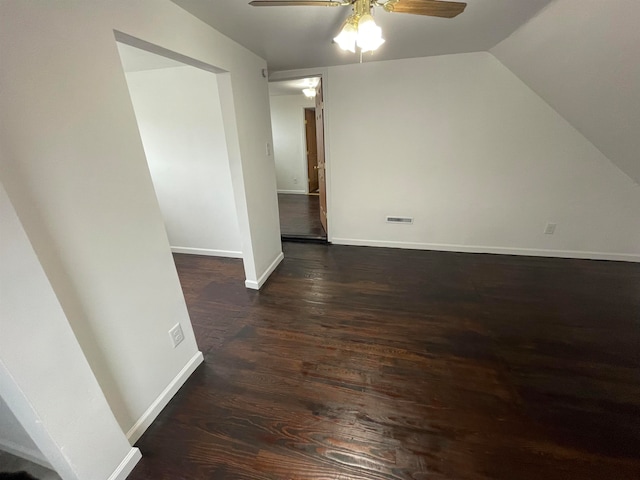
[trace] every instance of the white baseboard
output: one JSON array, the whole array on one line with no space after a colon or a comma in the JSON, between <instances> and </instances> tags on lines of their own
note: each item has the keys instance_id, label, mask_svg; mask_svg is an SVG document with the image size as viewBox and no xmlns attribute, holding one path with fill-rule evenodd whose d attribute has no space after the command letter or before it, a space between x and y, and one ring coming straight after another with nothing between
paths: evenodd
<instances>
[{"instance_id":1,"label":"white baseboard","mask_svg":"<svg viewBox=\"0 0 640 480\"><path fill-rule=\"evenodd\" d=\"M21 458L49 469L53 469L49 462L46 459L39 450L26 447L13 442L11 440L0 438L0 449L10 454Z\"/></svg>"},{"instance_id":2,"label":"white baseboard","mask_svg":"<svg viewBox=\"0 0 640 480\"><path fill-rule=\"evenodd\" d=\"M258 290L261 288L269 277L281 262L284 258L284 255L281 251L279 254L263 274L259 277L257 281L246 280L245 283L246 288Z\"/></svg>"},{"instance_id":3,"label":"white baseboard","mask_svg":"<svg viewBox=\"0 0 640 480\"><path fill-rule=\"evenodd\" d=\"M389 241L337 238L333 237L332 244L409 249L444 251L468 253L484 253L510 255L532 256L562 258L569 258L634 262L640 262L640 255L632 254L563 250L498 247L466 245L421 243Z\"/></svg>"},{"instance_id":4,"label":"white baseboard","mask_svg":"<svg viewBox=\"0 0 640 480\"><path fill-rule=\"evenodd\" d=\"M286 194L306 194L306 191L304 190L277 190L277 193Z\"/></svg>"},{"instance_id":5,"label":"white baseboard","mask_svg":"<svg viewBox=\"0 0 640 480\"><path fill-rule=\"evenodd\" d=\"M120 464L109 477L108 480L125 480L142 457L140 450L137 448L132 448Z\"/></svg>"},{"instance_id":6,"label":"white baseboard","mask_svg":"<svg viewBox=\"0 0 640 480\"><path fill-rule=\"evenodd\" d=\"M173 253L201 255L222 257L235 258L243 258L242 252L238 251L232 251L211 249L207 249L186 247L173 247L172 245L171 250Z\"/></svg>"},{"instance_id":7,"label":"white baseboard","mask_svg":"<svg viewBox=\"0 0 640 480\"><path fill-rule=\"evenodd\" d=\"M203 354L198 351L174 378L129 430L126 435L132 445L139 439L173 397L199 365L203 362Z\"/></svg>"}]
</instances>

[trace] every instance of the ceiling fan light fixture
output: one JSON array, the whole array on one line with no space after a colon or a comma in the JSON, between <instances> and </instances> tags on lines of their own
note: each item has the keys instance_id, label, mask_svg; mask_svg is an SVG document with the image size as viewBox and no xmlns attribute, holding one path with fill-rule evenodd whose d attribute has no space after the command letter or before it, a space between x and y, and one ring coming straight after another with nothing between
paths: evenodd
<instances>
[{"instance_id":1,"label":"ceiling fan light fixture","mask_svg":"<svg viewBox=\"0 0 640 480\"><path fill-rule=\"evenodd\" d=\"M374 51L382 45L385 41L382 37L381 29L375 22L373 18L370 14L363 14L358 22L357 37L356 44L363 52Z\"/></svg>"},{"instance_id":2,"label":"ceiling fan light fixture","mask_svg":"<svg viewBox=\"0 0 640 480\"><path fill-rule=\"evenodd\" d=\"M272 6L297 6L348 7L352 8L352 14L348 17L339 34L333 39L341 49L355 53L358 47L360 51L360 62L362 62L362 53L376 50L386 41L382 37L381 29L375 22L371 14L375 7L381 7L387 12L392 13L409 14L443 18L454 18L461 14L467 6L466 2L447 0L252 0L248 3L253 6L263 7Z\"/></svg>"},{"instance_id":3,"label":"ceiling fan light fixture","mask_svg":"<svg viewBox=\"0 0 640 480\"><path fill-rule=\"evenodd\" d=\"M311 87L309 87L302 90L303 94L308 98L314 98L316 95L316 89Z\"/></svg>"},{"instance_id":4,"label":"ceiling fan light fixture","mask_svg":"<svg viewBox=\"0 0 640 480\"><path fill-rule=\"evenodd\" d=\"M357 29L350 18L345 24L338 36L334 38L334 40L342 50L350 51L355 54L356 48L356 42L358 34L358 30Z\"/></svg>"}]
</instances>

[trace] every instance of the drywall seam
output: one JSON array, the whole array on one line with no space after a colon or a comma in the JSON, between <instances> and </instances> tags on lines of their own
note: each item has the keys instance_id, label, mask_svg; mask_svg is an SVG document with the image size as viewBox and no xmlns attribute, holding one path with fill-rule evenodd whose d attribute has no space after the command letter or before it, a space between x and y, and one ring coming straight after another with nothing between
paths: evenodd
<instances>
[{"instance_id":1,"label":"drywall seam","mask_svg":"<svg viewBox=\"0 0 640 480\"><path fill-rule=\"evenodd\" d=\"M120 464L113 473L109 476L108 480L125 480L142 457L140 450L137 448L132 448Z\"/></svg>"},{"instance_id":2,"label":"drywall seam","mask_svg":"<svg viewBox=\"0 0 640 480\"><path fill-rule=\"evenodd\" d=\"M480 253L510 255L584 259L635 262L640 263L640 255L634 254L594 252L584 251L540 249L483 246L471 245L441 244L389 241L342 238L334 238L332 243L342 245L395 248L419 250L429 250L468 253Z\"/></svg>"},{"instance_id":3,"label":"drywall seam","mask_svg":"<svg viewBox=\"0 0 640 480\"><path fill-rule=\"evenodd\" d=\"M127 438L132 445L136 442L153 422L164 408L196 369L204 361L202 352L198 351L174 378L147 409L129 430L126 434Z\"/></svg>"},{"instance_id":4,"label":"drywall seam","mask_svg":"<svg viewBox=\"0 0 640 480\"><path fill-rule=\"evenodd\" d=\"M262 287L271 274L277 267L281 263L284 258L284 255L281 251L280 253L263 274L259 278L257 282L255 282L248 280L245 281L245 286L248 288L258 290Z\"/></svg>"},{"instance_id":5,"label":"drywall seam","mask_svg":"<svg viewBox=\"0 0 640 480\"><path fill-rule=\"evenodd\" d=\"M211 249L198 248L186 247L176 247L172 246L171 249L172 253L201 255L221 257L234 258L242 258L243 256L242 251L234 251Z\"/></svg>"}]
</instances>

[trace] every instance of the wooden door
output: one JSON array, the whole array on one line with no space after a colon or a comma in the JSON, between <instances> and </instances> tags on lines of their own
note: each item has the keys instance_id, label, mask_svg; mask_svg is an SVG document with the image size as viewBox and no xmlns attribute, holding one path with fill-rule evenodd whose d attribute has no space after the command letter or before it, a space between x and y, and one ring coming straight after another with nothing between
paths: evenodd
<instances>
[{"instance_id":1,"label":"wooden door","mask_svg":"<svg viewBox=\"0 0 640 480\"><path fill-rule=\"evenodd\" d=\"M320 219L326 233L328 232L327 225L327 209L326 186L325 150L324 137L324 125L323 98L322 81L320 80L316 89L317 93L315 98L316 104L315 114L316 128L317 154L317 164L319 191L320 209Z\"/></svg>"},{"instance_id":2,"label":"wooden door","mask_svg":"<svg viewBox=\"0 0 640 480\"><path fill-rule=\"evenodd\" d=\"M306 149L308 174L308 192L313 193L318 192L319 187L318 178L318 166L316 128L315 108L305 108L304 112L305 116Z\"/></svg>"}]
</instances>

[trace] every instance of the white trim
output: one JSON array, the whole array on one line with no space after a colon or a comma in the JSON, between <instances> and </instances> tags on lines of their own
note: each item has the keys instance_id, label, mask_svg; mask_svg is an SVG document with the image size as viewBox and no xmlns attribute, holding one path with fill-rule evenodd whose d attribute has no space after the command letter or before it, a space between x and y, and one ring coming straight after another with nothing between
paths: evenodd
<instances>
[{"instance_id":1,"label":"white trim","mask_svg":"<svg viewBox=\"0 0 640 480\"><path fill-rule=\"evenodd\" d=\"M108 480L125 480L142 457L140 450L137 448L132 448L129 452L125 457L120 464L109 477Z\"/></svg>"},{"instance_id":2,"label":"white trim","mask_svg":"<svg viewBox=\"0 0 640 480\"><path fill-rule=\"evenodd\" d=\"M203 362L203 355L199 350L189 361L160 394L153 402L129 430L126 435L132 446L138 440L182 386L199 365Z\"/></svg>"},{"instance_id":3,"label":"white trim","mask_svg":"<svg viewBox=\"0 0 640 480\"><path fill-rule=\"evenodd\" d=\"M22 446L8 439L0 438L0 449L10 454L21 458L49 469L53 470L53 468L39 450Z\"/></svg>"},{"instance_id":4,"label":"white trim","mask_svg":"<svg viewBox=\"0 0 640 480\"><path fill-rule=\"evenodd\" d=\"M582 251L521 248L464 245L448 244L438 244L407 242L371 240L340 238L333 238L332 244L378 247L425 250L448 251L454 252L473 253L484 253L510 255L532 256L562 258L569 258L636 262L640 262L640 254L614 253Z\"/></svg>"},{"instance_id":5,"label":"white trim","mask_svg":"<svg viewBox=\"0 0 640 480\"><path fill-rule=\"evenodd\" d=\"M277 190L277 193L288 194L304 194L308 193L304 190L279 190L281 189Z\"/></svg>"},{"instance_id":6,"label":"white trim","mask_svg":"<svg viewBox=\"0 0 640 480\"><path fill-rule=\"evenodd\" d=\"M262 287L271 274L277 267L281 263L284 258L284 255L281 251L279 254L265 272L261 275L257 281L246 280L245 283L246 288L258 290Z\"/></svg>"},{"instance_id":7,"label":"white trim","mask_svg":"<svg viewBox=\"0 0 640 480\"><path fill-rule=\"evenodd\" d=\"M172 253L201 255L222 257L235 258L243 258L242 252L238 251L233 251L210 249L197 248L185 247L176 247L172 246L171 249Z\"/></svg>"}]
</instances>

